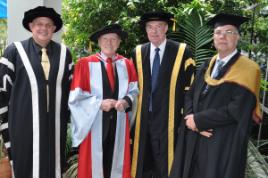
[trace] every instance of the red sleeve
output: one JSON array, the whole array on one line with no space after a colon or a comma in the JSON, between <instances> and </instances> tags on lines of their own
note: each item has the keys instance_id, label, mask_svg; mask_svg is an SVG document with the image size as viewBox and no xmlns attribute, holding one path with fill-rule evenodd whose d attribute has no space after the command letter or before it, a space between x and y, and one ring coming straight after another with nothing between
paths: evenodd
<instances>
[{"instance_id":1,"label":"red sleeve","mask_svg":"<svg viewBox=\"0 0 268 178\"><path fill-rule=\"evenodd\" d=\"M74 90L75 88L79 88L83 90L84 91L89 91L90 93L90 80L89 73L90 75L89 68L89 63L87 59L88 58L82 58L78 60L77 64L76 64L74 69L73 78L71 86L71 90Z\"/></svg>"},{"instance_id":2,"label":"red sleeve","mask_svg":"<svg viewBox=\"0 0 268 178\"><path fill-rule=\"evenodd\" d=\"M125 60L126 64L129 78L129 82L137 82L138 78L137 79L137 74L132 60L127 59Z\"/></svg>"}]
</instances>

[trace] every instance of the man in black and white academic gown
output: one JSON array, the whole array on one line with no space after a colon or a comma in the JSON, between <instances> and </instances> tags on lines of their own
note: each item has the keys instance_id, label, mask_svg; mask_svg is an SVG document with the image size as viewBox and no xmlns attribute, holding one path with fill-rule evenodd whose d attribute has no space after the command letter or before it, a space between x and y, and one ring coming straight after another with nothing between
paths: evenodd
<instances>
[{"instance_id":1,"label":"man in black and white academic gown","mask_svg":"<svg viewBox=\"0 0 268 178\"><path fill-rule=\"evenodd\" d=\"M16 178L60 178L64 162L64 158L67 127L67 123L69 119L68 103L68 99L72 69L72 61L70 52L66 47L51 40L54 33L61 29L62 23L60 16L54 9L40 6L25 12L23 22L25 28L32 33L32 37L26 40L19 42L15 42L7 47L0 61L0 129L3 136L5 144L9 152L9 157L13 169L13 173ZM46 64L46 68L42 67L43 61L43 57L47 59ZM46 49L46 55L41 51Z\"/></svg>"}]
</instances>

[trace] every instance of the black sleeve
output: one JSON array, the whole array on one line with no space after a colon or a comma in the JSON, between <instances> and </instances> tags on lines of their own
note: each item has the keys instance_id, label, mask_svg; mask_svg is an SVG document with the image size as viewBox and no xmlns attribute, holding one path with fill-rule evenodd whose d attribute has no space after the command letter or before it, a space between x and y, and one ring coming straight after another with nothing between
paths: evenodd
<instances>
[{"instance_id":1,"label":"black sleeve","mask_svg":"<svg viewBox=\"0 0 268 178\"><path fill-rule=\"evenodd\" d=\"M9 126L8 124L9 120L8 121L9 104L10 96L13 84L15 80L15 72L16 68L15 63L18 53L14 44L11 44L11 45L7 47L5 51L3 57L1 57L0 62L0 114L0 134L2 134L5 146L7 150L9 155L9 159L12 160L11 155L10 139L8 130Z\"/></svg>"},{"instance_id":2,"label":"black sleeve","mask_svg":"<svg viewBox=\"0 0 268 178\"><path fill-rule=\"evenodd\" d=\"M251 92L246 89L241 87L242 86L237 86L235 90L232 94L232 98L229 103L218 108L208 109L201 112L197 113L194 114L194 119L197 127L199 131L222 127L240 122L241 119L250 118L251 118L254 109L256 104L256 97Z\"/></svg>"}]
</instances>

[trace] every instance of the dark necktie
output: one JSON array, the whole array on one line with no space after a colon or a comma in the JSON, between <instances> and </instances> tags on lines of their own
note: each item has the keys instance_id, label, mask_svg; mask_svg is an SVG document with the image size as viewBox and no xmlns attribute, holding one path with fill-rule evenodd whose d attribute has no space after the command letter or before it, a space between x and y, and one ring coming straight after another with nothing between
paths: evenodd
<instances>
[{"instance_id":1,"label":"dark necktie","mask_svg":"<svg viewBox=\"0 0 268 178\"><path fill-rule=\"evenodd\" d=\"M215 69L215 71L212 76L213 79L216 79L220 73L220 72L222 69L224 65L224 61L218 60L216 61L217 65L218 66L214 66L218 68ZM206 94L207 93L209 89L209 85L206 85L205 90L204 89L203 94Z\"/></svg>"},{"instance_id":2,"label":"dark necktie","mask_svg":"<svg viewBox=\"0 0 268 178\"><path fill-rule=\"evenodd\" d=\"M108 58L106 59L107 65L106 69L109 81L112 91L113 93L114 91L115 85L114 72L112 60L111 58Z\"/></svg>"},{"instance_id":3,"label":"dark necktie","mask_svg":"<svg viewBox=\"0 0 268 178\"><path fill-rule=\"evenodd\" d=\"M160 57L159 53L160 49L158 48L155 49L155 54L153 63L152 72L152 82L151 80L152 92L156 91L155 90L157 85L157 79L159 71L160 65Z\"/></svg>"},{"instance_id":4,"label":"dark necktie","mask_svg":"<svg viewBox=\"0 0 268 178\"><path fill-rule=\"evenodd\" d=\"M151 91L150 102L149 111L152 111L152 96L154 92L156 89L157 85L157 81L160 65L160 57L159 53L160 49L158 48L155 49L155 54L153 62L152 72L151 83Z\"/></svg>"}]
</instances>

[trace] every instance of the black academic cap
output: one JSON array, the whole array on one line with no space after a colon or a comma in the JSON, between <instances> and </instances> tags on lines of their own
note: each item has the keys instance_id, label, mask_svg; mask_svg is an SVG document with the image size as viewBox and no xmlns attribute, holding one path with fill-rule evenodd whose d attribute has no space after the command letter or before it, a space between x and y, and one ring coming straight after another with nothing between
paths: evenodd
<instances>
[{"instance_id":1,"label":"black academic cap","mask_svg":"<svg viewBox=\"0 0 268 178\"><path fill-rule=\"evenodd\" d=\"M40 17L47 17L51 19L56 27L56 28L54 32L56 32L60 30L63 24L60 14L57 13L53 8L49 8L44 6L39 6L35 8L29 10L24 13L24 17L22 23L25 28L29 31L31 31L29 27L29 23L31 23L35 18Z\"/></svg>"},{"instance_id":2,"label":"black academic cap","mask_svg":"<svg viewBox=\"0 0 268 178\"><path fill-rule=\"evenodd\" d=\"M216 15L213 18L208 21L208 24L212 26L214 27L212 28L216 28L220 26L227 25L232 25L236 27L238 30L240 26L240 25L249 20L249 18L237 15L221 13Z\"/></svg>"},{"instance_id":3,"label":"black academic cap","mask_svg":"<svg viewBox=\"0 0 268 178\"><path fill-rule=\"evenodd\" d=\"M152 21L164 21L168 23L170 25L174 24L173 23L173 21L174 15L169 13L163 12L150 12L143 14L140 19L140 25L144 26L147 22Z\"/></svg>"},{"instance_id":4,"label":"black academic cap","mask_svg":"<svg viewBox=\"0 0 268 178\"><path fill-rule=\"evenodd\" d=\"M105 34L112 33L116 33L122 40L126 38L127 38L128 34L127 32L123 31L121 26L118 24L110 24L112 25L108 25L96 31L90 35L90 40L91 40L95 42L97 42L99 37Z\"/></svg>"}]
</instances>

